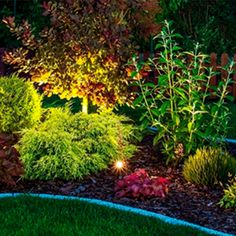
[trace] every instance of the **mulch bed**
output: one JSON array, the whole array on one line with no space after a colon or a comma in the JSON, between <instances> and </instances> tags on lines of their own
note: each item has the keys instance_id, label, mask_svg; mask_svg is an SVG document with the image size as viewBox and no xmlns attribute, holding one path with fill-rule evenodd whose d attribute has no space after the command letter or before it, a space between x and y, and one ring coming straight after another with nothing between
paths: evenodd
<instances>
[{"instance_id":1,"label":"mulch bed","mask_svg":"<svg viewBox=\"0 0 236 236\"><path fill-rule=\"evenodd\" d=\"M232 234L236 234L236 211L232 209L224 209L219 207L218 203L223 194L222 188L215 189L211 189L204 187L196 186L185 181L182 176L181 165L173 168L167 167L163 161L159 158L152 147L150 137L140 144L139 150L133 158L129 160L128 164L127 173L117 174L112 168L90 176L81 181L63 181L59 180L51 181L27 181L19 180L14 187L4 185L0 185L0 192L13 192L36 193L62 194L83 197L100 199L131 206L163 214L169 216L184 220L207 227ZM116 198L114 191L115 182L124 175L132 172L139 168L143 168L148 172L150 176L160 176L169 178L171 182L166 198L137 199L125 198Z\"/></svg>"}]
</instances>

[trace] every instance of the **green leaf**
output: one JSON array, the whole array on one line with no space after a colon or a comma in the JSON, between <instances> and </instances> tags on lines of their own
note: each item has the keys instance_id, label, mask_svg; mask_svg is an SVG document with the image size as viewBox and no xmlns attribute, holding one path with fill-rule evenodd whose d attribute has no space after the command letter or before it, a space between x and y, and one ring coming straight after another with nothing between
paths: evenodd
<instances>
[{"instance_id":1,"label":"green leaf","mask_svg":"<svg viewBox=\"0 0 236 236\"><path fill-rule=\"evenodd\" d=\"M207 135L205 135L207 134L202 132L198 130L194 133L196 134L203 139L205 139Z\"/></svg>"},{"instance_id":2,"label":"green leaf","mask_svg":"<svg viewBox=\"0 0 236 236\"><path fill-rule=\"evenodd\" d=\"M184 100L188 100L188 99L185 94L185 90L179 87L177 87L174 89Z\"/></svg>"},{"instance_id":3,"label":"green leaf","mask_svg":"<svg viewBox=\"0 0 236 236\"><path fill-rule=\"evenodd\" d=\"M226 99L227 99L232 102L234 101L234 96L228 95L227 94Z\"/></svg>"},{"instance_id":4,"label":"green leaf","mask_svg":"<svg viewBox=\"0 0 236 236\"><path fill-rule=\"evenodd\" d=\"M177 126L178 126L180 122L180 118L179 118L178 114L174 113L173 116L173 120L176 125Z\"/></svg>"},{"instance_id":5,"label":"green leaf","mask_svg":"<svg viewBox=\"0 0 236 236\"><path fill-rule=\"evenodd\" d=\"M211 114L215 114L219 108L218 107L217 105L213 105L211 108Z\"/></svg>"},{"instance_id":6,"label":"green leaf","mask_svg":"<svg viewBox=\"0 0 236 236\"><path fill-rule=\"evenodd\" d=\"M155 49L159 49L163 47L163 45L161 44L156 44Z\"/></svg>"},{"instance_id":7,"label":"green leaf","mask_svg":"<svg viewBox=\"0 0 236 236\"><path fill-rule=\"evenodd\" d=\"M158 78L158 85L163 86L163 85L167 85L168 81L168 76L166 75L160 75Z\"/></svg>"},{"instance_id":8,"label":"green leaf","mask_svg":"<svg viewBox=\"0 0 236 236\"><path fill-rule=\"evenodd\" d=\"M226 84L225 83L224 81L220 81L218 84L218 87L222 87Z\"/></svg>"},{"instance_id":9,"label":"green leaf","mask_svg":"<svg viewBox=\"0 0 236 236\"><path fill-rule=\"evenodd\" d=\"M145 87L148 87L155 88L156 85L152 82L148 82L142 85Z\"/></svg>"},{"instance_id":10,"label":"green leaf","mask_svg":"<svg viewBox=\"0 0 236 236\"><path fill-rule=\"evenodd\" d=\"M165 113L170 106L170 101L166 101L161 105L160 110L161 115L165 114Z\"/></svg>"},{"instance_id":11,"label":"green leaf","mask_svg":"<svg viewBox=\"0 0 236 236\"><path fill-rule=\"evenodd\" d=\"M173 51L177 51L181 49L182 49L182 48L178 46L174 46L172 49Z\"/></svg>"},{"instance_id":12,"label":"green leaf","mask_svg":"<svg viewBox=\"0 0 236 236\"><path fill-rule=\"evenodd\" d=\"M138 72L137 71L133 71L132 70L131 75L132 78L137 76Z\"/></svg>"},{"instance_id":13,"label":"green leaf","mask_svg":"<svg viewBox=\"0 0 236 236\"><path fill-rule=\"evenodd\" d=\"M146 99L148 97L153 93L151 92L153 91L147 90L144 92L145 94Z\"/></svg>"},{"instance_id":14,"label":"green leaf","mask_svg":"<svg viewBox=\"0 0 236 236\"><path fill-rule=\"evenodd\" d=\"M165 58L164 57L163 55L161 58L160 56L159 62L162 63L166 63L167 62Z\"/></svg>"},{"instance_id":15,"label":"green leaf","mask_svg":"<svg viewBox=\"0 0 236 236\"><path fill-rule=\"evenodd\" d=\"M149 124L150 123L148 119L143 119L141 126L141 128L145 130L148 126Z\"/></svg>"},{"instance_id":16,"label":"green leaf","mask_svg":"<svg viewBox=\"0 0 236 236\"><path fill-rule=\"evenodd\" d=\"M183 38L183 36L177 33L173 34L172 33L172 37L179 38Z\"/></svg>"},{"instance_id":17,"label":"green leaf","mask_svg":"<svg viewBox=\"0 0 236 236\"><path fill-rule=\"evenodd\" d=\"M144 99L142 98L144 97L140 96L138 97L134 100L133 105L136 106L139 104L140 104L140 102Z\"/></svg>"},{"instance_id":18,"label":"green leaf","mask_svg":"<svg viewBox=\"0 0 236 236\"><path fill-rule=\"evenodd\" d=\"M188 132L191 132L192 128L192 124L194 123L190 122L189 122L187 126L188 128Z\"/></svg>"},{"instance_id":19,"label":"green leaf","mask_svg":"<svg viewBox=\"0 0 236 236\"><path fill-rule=\"evenodd\" d=\"M187 66L185 65L184 65L183 61L179 60L180 59L175 59L174 61L176 65L177 65L182 68L185 68Z\"/></svg>"},{"instance_id":20,"label":"green leaf","mask_svg":"<svg viewBox=\"0 0 236 236\"><path fill-rule=\"evenodd\" d=\"M192 107L190 106L185 106L187 107L183 107L182 110L183 111L188 111L190 114L192 111Z\"/></svg>"},{"instance_id":21,"label":"green leaf","mask_svg":"<svg viewBox=\"0 0 236 236\"><path fill-rule=\"evenodd\" d=\"M193 147L193 143L189 142L190 143L187 143L185 147L186 147L186 153L190 153Z\"/></svg>"},{"instance_id":22,"label":"green leaf","mask_svg":"<svg viewBox=\"0 0 236 236\"><path fill-rule=\"evenodd\" d=\"M145 113L144 111L142 115L139 119L139 121L143 121L146 117L148 120L148 112L146 111Z\"/></svg>"},{"instance_id":23,"label":"green leaf","mask_svg":"<svg viewBox=\"0 0 236 236\"><path fill-rule=\"evenodd\" d=\"M151 109L151 112L154 114L152 115L159 116L160 114L160 113L159 109L153 108L155 109Z\"/></svg>"}]
</instances>

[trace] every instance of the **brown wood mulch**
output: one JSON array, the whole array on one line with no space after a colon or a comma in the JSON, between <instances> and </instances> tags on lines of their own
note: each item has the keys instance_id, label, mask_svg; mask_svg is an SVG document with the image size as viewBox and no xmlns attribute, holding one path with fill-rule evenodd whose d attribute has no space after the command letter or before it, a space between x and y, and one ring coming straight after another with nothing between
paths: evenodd
<instances>
[{"instance_id":1,"label":"brown wood mulch","mask_svg":"<svg viewBox=\"0 0 236 236\"><path fill-rule=\"evenodd\" d=\"M153 149L148 139L139 146L139 150L135 155L128 163L127 173L117 174L112 168L90 176L80 181L63 181L59 180L51 181L27 181L19 180L16 186L12 187L8 186L0 185L0 192L13 192L36 193L62 194L83 197L100 199L131 206L163 214L172 217L183 220L213 229L236 235L236 209L224 209L217 205L223 194L222 188L212 189L196 186L185 181L182 176L181 170L181 166L173 168L166 166ZM139 168L144 168L148 172L150 176L160 176L169 178L171 184L169 188L169 192L165 198L137 199L125 198L116 198L114 191L114 187L117 180L126 174L130 173Z\"/></svg>"}]
</instances>

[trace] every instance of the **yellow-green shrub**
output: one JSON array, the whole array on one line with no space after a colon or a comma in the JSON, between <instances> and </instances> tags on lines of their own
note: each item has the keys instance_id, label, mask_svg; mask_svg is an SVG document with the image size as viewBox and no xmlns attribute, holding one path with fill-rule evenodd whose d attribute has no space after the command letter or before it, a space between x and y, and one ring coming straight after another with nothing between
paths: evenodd
<instances>
[{"instance_id":1,"label":"yellow-green shrub","mask_svg":"<svg viewBox=\"0 0 236 236\"><path fill-rule=\"evenodd\" d=\"M69 180L70 179L81 178L86 175L93 173L108 167L108 165L118 159L125 159L130 157L137 148L128 141L133 133L134 127L130 124L125 124L122 122L127 121L127 118L110 113L90 114L78 113L73 116L68 109L54 108L47 111L45 116L45 120L36 128L24 130L23 135L18 148L20 153L20 158L25 169L25 178L32 179L53 179L57 178Z\"/></svg>"},{"instance_id":2,"label":"yellow-green shrub","mask_svg":"<svg viewBox=\"0 0 236 236\"><path fill-rule=\"evenodd\" d=\"M227 208L236 208L236 177L231 181L231 185L228 185L226 189L224 189L224 195L220 201L220 203L219 201L220 206Z\"/></svg>"},{"instance_id":3,"label":"yellow-green shrub","mask_svg":"<svg viewBox=\"0 0 236 236\"><path fill-rule=\"evenodd\" d=\"M236 160L226 151L221 148L208 147L204 147L196 150L196 154L191 156L185 161L183 169L183 175L186 180L192 183L209 186L211 187L220 182L223 183L227 182L229 173L236 174Z\"/></svg>"},{"instance_id":4,"label":"yellow-green shrub","mask_svg":"<svg viewBox=\"0 0 236 236\"><path fill-rule=\"evenodd\" d=\"M15 75L8 77L0 77L0 132L10 133L18 131L24 128L29 128L36 124L39 120L41 116L41 96L37 92L31 83L19 78Z\"/></svg>"}]
</instances>

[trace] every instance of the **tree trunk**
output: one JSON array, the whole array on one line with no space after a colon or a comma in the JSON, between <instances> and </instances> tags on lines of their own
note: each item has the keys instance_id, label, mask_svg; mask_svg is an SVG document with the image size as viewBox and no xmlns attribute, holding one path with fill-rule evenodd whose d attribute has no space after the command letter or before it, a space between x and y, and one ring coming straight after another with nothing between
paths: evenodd
<instances>
[{"instance_id":1,"label":"tree trunk","mask_svg":"<svg viewBox=\"0 0 236 236\"><path fill-rule=\"evenodd\" d=\"M87 97L83 97L82 104L82 112L86 114L88 114L88 97L86 96Z\"/></svg>"}]
</instances>

